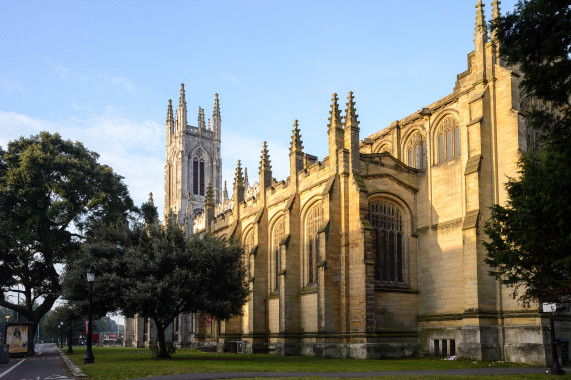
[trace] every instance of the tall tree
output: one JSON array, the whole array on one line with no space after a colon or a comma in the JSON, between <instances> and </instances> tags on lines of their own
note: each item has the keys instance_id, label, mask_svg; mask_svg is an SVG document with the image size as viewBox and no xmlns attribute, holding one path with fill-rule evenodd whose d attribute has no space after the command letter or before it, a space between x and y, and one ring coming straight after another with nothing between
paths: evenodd
<instances>
[{"instance_id":1,"label":"tall tree","mask_svg":"<svg viewBox=\"0 0 571 380\"><path fill-rule=\"evenodd\" d=\"M513 287L513 295L525 304L540 301L558 302L571 300L571 205L568 194L571 183L571 8L568 0L529 0L518 2L513 12L492 22L492 31L497 35L500 57L524 74L521 83L522 93L536 101L537 106L525 114L528 127L541 132L543 137L538 154L523 153L519 162L519 176L508 180L506 186L508 198L506 205L493 205L491 218L484 227L490 241L484 243L488 251L487 263L493 268L492 272L502 283Z\"/></svg>"},{"instance_id":2,"label":"tall tree","mask_svg":"<svg viewBox=\"0 0 571 380\"><path fill-rule=\"evenodd\" d=\"M85 234L96 221L108 222L124 218L126 212L134 208L123 180L108 166L98 163L98 154L87 149L80 143L62 139L60 135L42 132L38 135L9 142L6 151L0 147L0 305L16 311L27 318L33 325L31 337L32 343L38 322L51 308L61 293L61 281L56 266L64 265L76 257ZM25 300L25 305L21 306L9 301L6 296L8 292L20 292ZM33 354L33 343L29 347L29 354ZM23 289L16 288L17 284L23 285Z\"/></svg>"},{"instance_id":3,"label":"tall tree","mask_svg":"<svg viewBox=\"0 0 571 380\"><path fill-rule=\"evenodd\" d=\"M138 245L141 238L137 233L142 233L141 228L131 228L138 223L137 213L130 214L131 221L123 220L112 223L97 223L92 230L88 232L84 241L81 246L81 253L77 259L67 265L63 274L62 289L62 297L80 309L85 316L88 312L88 300L89 288L86 278L86 273L89 268L94 269L96 276L93 285L92 300L92 309L94 320L121 309L125 278L124 253L127 248Z\"/></svg>"},{"instance_id":4,"label":"tall tree","mask_svg":"<svg viewBox=\"0 0 571 380\"><path fill-rule=\"evenodd\" d=\"M194 312L198 310L222 319L226 319L240 314L248 295L248 290L242 258L243 248L239 245L210 236L186 238L184 230L176 223L175 218L169 217L163 225L159 224L157 219L145 212L146 225L138 227L134 233L140 239L138 245L129 247L125 251L125 280L122 298L122 310L124 315L137 315L144 318L151 318L156 325L159 350L158 356L165 359L170 356L166 345L165 330L181 312ZM148 211L150 205L145 205L141 208Z\"/></svg>"}]
</instances>

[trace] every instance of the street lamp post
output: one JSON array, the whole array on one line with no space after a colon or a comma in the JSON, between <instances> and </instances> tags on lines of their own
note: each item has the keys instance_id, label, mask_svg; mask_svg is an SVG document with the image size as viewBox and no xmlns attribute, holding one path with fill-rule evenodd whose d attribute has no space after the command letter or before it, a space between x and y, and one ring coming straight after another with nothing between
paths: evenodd
<instances>
[{"instance_id":1,"label":"street lamp post","mask_svg":"<svg viewBox=\"0 0 571 380\"><path fill-rule=\"evenodd\" d=\"M88 314L88 321L87 342L87 346L86 353L84 357L84 364L94 363L94 357L92 351L92 296L93 284L95 277L95 272L91 267L87 272L87 280L89 284L89 291Z\"/></svg>"},{"instance_id":2,"label":"street lamp post","mask_svg":"<svg viewBox=\"0 0 571 380\"><path fill-rule=\"evenodd\" d=\"M59 347L62 348L63 348L64 343L63 342L63 322L60 322L59 327L59 340L60 342Z\"/></svg>"}]
</instances>

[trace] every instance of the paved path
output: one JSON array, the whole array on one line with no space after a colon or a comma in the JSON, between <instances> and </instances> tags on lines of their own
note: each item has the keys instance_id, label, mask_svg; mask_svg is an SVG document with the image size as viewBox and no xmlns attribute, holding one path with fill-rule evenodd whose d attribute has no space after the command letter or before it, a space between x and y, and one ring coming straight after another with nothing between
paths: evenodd
<instances>
[{"instance_id":1,"label":"paved path","mask_svg":"<svg viewBox=\"0 0 571 380\"><path fill-rule=\"evenodd\" d=\"M32 357L24 358L10 358L9 364L0 364L0 380L59 380L74 379L75 377L69 374L67 367L62 360L59 353L52 343L48 344L36 344L35 349L37 354Z\"/></svg>"}]
</instances>

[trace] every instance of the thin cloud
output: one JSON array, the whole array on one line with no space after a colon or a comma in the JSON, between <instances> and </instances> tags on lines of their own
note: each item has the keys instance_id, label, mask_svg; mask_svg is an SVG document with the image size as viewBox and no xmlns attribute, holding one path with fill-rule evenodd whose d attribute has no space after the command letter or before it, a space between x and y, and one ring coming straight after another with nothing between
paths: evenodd
<instances>
[{"instance_id":1,"label":"thin cloud","mask_svg":"<svg viewBox=\"0 0 571 380\"><path fill-rule=\"evenodd\" d=\"M122 92L126 92L135 93L136 91L136 86L134 82L127 78L118 76L115 76L111 78L111 84L114 86L118 87Z\"/></svg>"},{"instance_id":2,"label":"thin cloud","mask_svg":"<svg viewBox=\"0 0 571 380\"><path fill-rule=\"evenodd\" d=\"M29 94L29 91L18 83L12 82L7 80L3 78L0 78L0 87L4 92L11 93L17 92L25 94Z\"/></svg>"},{"instance_id":3,"label":"thin cloud","mask_svg":"<svg viewBox=\"0 0 571 380\"><path fill-rule=\"evenodd\" d=\"M152 121L136 121L111 113L100 116L90 117L84 120L74 119L69 119L56 122L38 119L17 113L0 111L0 123L3 127L0 131L0 145L6 147L7 143L20 137L34 135L41 131L58 132L63 138L83 142L88 149L97 152L100 156L99 161L112 167L114 171L125 178L124 182L128 185L130 193L136 204L140 204L148 199L149 192L154 192L157 206L162 207L163 186L164 146L161 142L163 137L163 127Z\"/></svg>"}]
</instances>

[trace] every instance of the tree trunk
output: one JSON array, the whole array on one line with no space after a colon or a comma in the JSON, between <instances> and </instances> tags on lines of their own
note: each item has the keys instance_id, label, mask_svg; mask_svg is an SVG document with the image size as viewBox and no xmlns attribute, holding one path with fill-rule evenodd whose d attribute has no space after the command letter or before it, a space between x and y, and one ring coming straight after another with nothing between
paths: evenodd
<instances>
[{"instance_id":1,"label":"tree trunk","mask_svg":"<svg viewBox=\"0 0 571 380\"><path fill-rule=\"evenodd\" d=\"M35 352L34 347L35 349L35 338L37 327L39 323L39 322L32 321L32 324L29 325L28 336L28 348L27 355L29 356L33 356Z\"/></svg>"},{"instance_id":2,"label":"tree trunk","mask_svg":"<svg viewBox=\"0 0 571 380\"><path fill-rule=\"evenodd\" d=\"M165 331L166 327L162 324L156 324L157 328L157 336L159 352L157 357L162 359L166 359L170 358L170 355L168 351L166 346L165 335Z\"/></svg>"}]
</instances>

